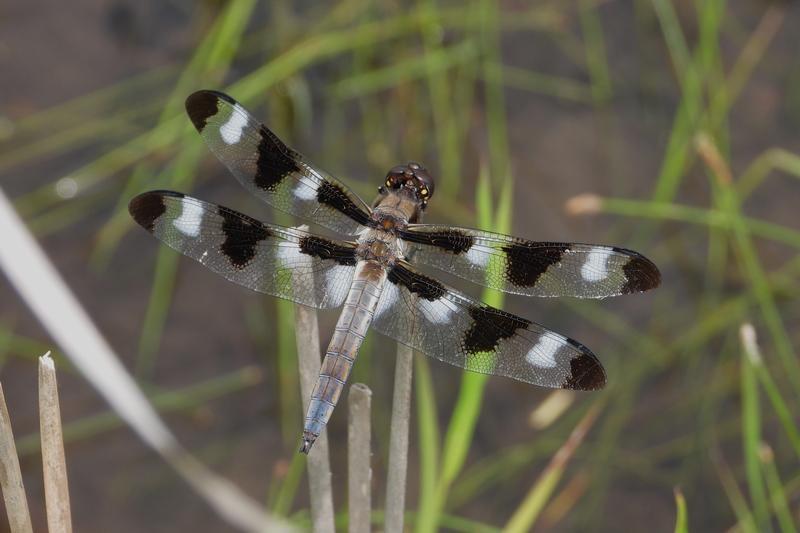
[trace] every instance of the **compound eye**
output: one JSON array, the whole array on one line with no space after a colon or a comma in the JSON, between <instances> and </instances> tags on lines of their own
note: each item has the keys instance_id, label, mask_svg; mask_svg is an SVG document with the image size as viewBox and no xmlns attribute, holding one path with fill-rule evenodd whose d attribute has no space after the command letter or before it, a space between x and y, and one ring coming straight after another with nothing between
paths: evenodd
<instances>
[{"instance_id":1,"label":"compound eye","mask_svg":"<svg viewBox=\"0 0 800 533\"><path fill-rule=\"evenodd\" d=\"M429 192L427 188L423 186L420 191L421 196L424 198L425 198L428 196Z\"/></svg>"}]
</instances>

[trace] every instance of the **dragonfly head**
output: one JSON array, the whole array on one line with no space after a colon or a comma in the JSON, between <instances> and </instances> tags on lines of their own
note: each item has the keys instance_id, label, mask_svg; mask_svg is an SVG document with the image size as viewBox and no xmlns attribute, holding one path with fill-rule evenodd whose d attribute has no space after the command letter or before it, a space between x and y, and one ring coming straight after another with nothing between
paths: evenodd
<instances>
[{"instance_id":1,"label":"dragonfly head","mask_svg":"<svg viewBox=\"0 0 800 533\"><path fill-rule=\"evenodd\" d=\"M434 192L434 181L432 177L428 172L421 164L412 161L404 165L399 165L394 167L386 174L385 187L390 190L404 190L410 192L420 202L423 209L427 206L427 202L432 196Z\"/></svg>"}]
</instances>

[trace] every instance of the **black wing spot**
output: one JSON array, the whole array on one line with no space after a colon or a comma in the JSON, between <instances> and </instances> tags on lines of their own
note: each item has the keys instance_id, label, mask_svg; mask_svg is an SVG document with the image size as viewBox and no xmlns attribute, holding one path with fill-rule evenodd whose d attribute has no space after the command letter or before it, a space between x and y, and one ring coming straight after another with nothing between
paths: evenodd
<instances>
[{"instance_id":1,"label":"black wing spot","mask_svg":"<svg viewBox=\"0 0 800 533\"><path fill-rule=\"evenodd\" d=\"M550 266L559 262L564 254L569 248L569 244L553 243L535 243L522 241L502 248L507 256L506 276L509 281L520 287L533 287L539 278Z\"/></svg>"},{"instance_id":2,"label":"black wing spot","mask_svg":"<svg viewBox=\"0 0 800 533\"><path fill-rule=\"evenodd\" d=\"M660 284L661 278L660 272L654 263L645 257L635 252L629 250L619 249L615 249L632 255L630 259L622 268L626 278L626 280L621 290L624 294L647 291L656 287Z\"/></svg>"},{"instance_id":3,"label":"black wing spot","mask_svg":"<svg viewBox=\"0 0 800 533\"><path fill-rule=\"evenodd\" d=\"M345 215L360 224L365 226L369 224L369 215L359 208L340 186L326 180L322 180L317 191L317 200L321 203L329 206Z\"/></svg>"},{"instance_id":4,"label":"black wing spot","mask_svg":"<svg viewBox=\"0 0 800 533\"><path fill-rule=\"evenodd\" d=\"M128 205L129 212L136 222L149 232L153 233L156 220L166 212L167 207L164 201L164 196L170 196L179 198L183 198L184 194L170 191L151 191L139 195L133 198Z\"/></svg>"},{"instance_id":5,"label":"black wing spot","mask_svg":"<svg viewBox=\"0 0 800 533\"><path fill-rule=\"evenodd\" d=\"M191 94L185 101L185 108L190 119L198 131L202 132L207 123L207 119L218 113L218 100L223 100L235 105L235 101L225 94L216 91L202 90Z\"/></svg>"},{"instance_id":6,"label":"black wing spot","mask_svg":"<svg viewBox=\"0 0 800 533\"><path fill-rule=\"evenodd\" d=\"M449 230L433 232L426 232L404 231L401 236L406 241L433 246L457 255L467 252L474 244L475 238L472 236L457 230Z\"/></svg>"},{"instance_id":7,"label":"black wing spot","mask_svg":"<svg viewBox=\"0 0 800 533\"><path fill-rule=\"evenodd\" d=\"M261 138L258 147L258 156L256 173L254 180L257 187L267 191L274 192L275 188L291 173L301 171L292 152L277 136L261 124L259 131Z\"/></svg>"},{"instance_id":8,"label":"black wing spot","mask_svg":"<svg viewBox=\"0 0 800 533\"><path fill-rule=\"evenodd\" d=\"M570 343L579 348L583 352L574 357L570 361L570 376L562 383L562 388L576 390L583 390L588 391L602 389L606 383L606 374L601 364L593 354L585 347L579 343L570 339Z\"/></svg>"},{"instance_id":9,"label":"black wing spot","mask_svg":"<svg viewBox=\"0 0 800 533\"><path fill-rule=\"evenodd\" d=\"M512 337L518 329L524 329L531 325L530 321L488 306L471 307L468 312L473 321L472 325L466 333L464 340L464 351L473 354L495 350L500 340Z\"/></svg>"},{"instance_id":10,"label":"black wing spot","mask_svg":"<svg viewBox=\"0 0 800 533\"><path fill-rule=\"evenodd\" d=\"M431 301L440 299L445 294L446 290L441 283L433 279L413 271L398 262L390 271L388 275L388 280L392 283L403 286L412 293L417 295L421 298Z\"/></svg>"},{"instance_id":11,"label":"black wing spot","mask_svg":"<svg viewBox=\"0 0 800 533\"><path fill-rule=\"evenodd\" d=\"M352 266L356 264L357 260L355 253L355 248L351 246L342 245L326 239L314 236L305 236L300 239L299 246L301 253L322 259L330 259L341 265Z\"/></svg>"},{"instance_id":12,"label":"black wing spot","mask_svg":"<svg viewBox=\"0 0 800 533\"><path fill-rule=\"evenodd\" d=\"M222 229L225 236L225 240L220 247L221 252L227 257L233 266L239 269L245 268L256 255L258 243L264 240L270 236L270 232L260 221L231 211L226 208L218 207L218 213L223 219Z\"/></svg>"}]
</instances>

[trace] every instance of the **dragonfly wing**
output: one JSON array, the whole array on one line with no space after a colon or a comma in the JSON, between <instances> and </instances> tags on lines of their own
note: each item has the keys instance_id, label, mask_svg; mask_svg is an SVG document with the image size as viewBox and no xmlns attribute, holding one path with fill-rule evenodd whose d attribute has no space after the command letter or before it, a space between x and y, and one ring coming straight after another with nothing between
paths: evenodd
<instances>
[{"instance_id":1,"label":"dragonfly wing","mask_svg":"<svg viewBox=\"0 0 800 533\"><path fill-rule=\"evenodd\" d=\"M256 291L276 296L316 308L332 308L342 305L352 280L356 262L354 243L340 242L322 238L296 229L266 224L228 208L209 203L173 191L150 191L136 197L129 203L129 210L136 222L164 243L235 283Z\"/></svg>"}]
</instances>

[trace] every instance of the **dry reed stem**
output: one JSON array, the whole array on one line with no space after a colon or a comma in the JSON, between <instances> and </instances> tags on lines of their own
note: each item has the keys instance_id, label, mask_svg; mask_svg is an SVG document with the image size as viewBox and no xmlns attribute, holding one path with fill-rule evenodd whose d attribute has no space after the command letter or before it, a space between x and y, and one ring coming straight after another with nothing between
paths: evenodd
<instances>
[{"instance_id":1,"label":"dry reed stem","mask_svg":"<svg viewBox=\"0 0 800 533\"><path fill-rule=\"evenodd\" d=\"M0 486L2 490L10 531L17 533L32 533L32 527L28 505L20 469L10 418L1 385L0 386Z\"/></svg>"},{"instance_id":2,"label":"dry reed stem","mask_svg":"<svg viewBox=\"0 0 800 533\"><path fill-rule=\"evenodd\" d=\"M404 516L408 454L408 443L413 362L413 349L398 342L393 398L387 481L387 488L385 508L385 521L384 526L387 533L402 533L404 525Z\"/></svg>"},{"instance_id":3,"label":"dry reed stem","mask_svg":"<svg viewBox=\"0 0 800 533\"><path fill-rule=\"evenodd\" d=\"M54 363L49 352L39 359L39 413L43 472L48 529L49 533L68 533L72 532L71 514L68 483L56 375Z\"/></svg>"},{"instance_id":4,"label":"dry reed stem","mask_svg":"<svg viewBox=\"0 0 800 533\"><path fill-rule=\"evenodd\" d=\"M313 532L334 533L335 527L328 439L324 429L317 439L308 455L308 470L312 523ZM321 354L317 314L314 309L296 303L295 308L295 329L302 401L304 415L308 408L312 392L318 378L321 365ZM314 278L300 279L296 276L292 279L294 283L313 284ZM303 225L296 228L302 231L308 231L308 226Z\"/></svg>"},{"instance_id":5,"label":"dry reed stem","mask_svg":"<svg viewBox=\"0 0 800 533\"><path fill-rule=\"evenodd\" d=\"M371 414L371 391L367 385L360 383L355 383L349 388L348 399L349 414L348 421L348 505L349 533L369 533L371 528L370 520L371 514L371 468L370 464L371 454L370 444L371 428L370 418Z\"/></svg>"},{"instance_id":6,"label":"dry reed stem","mask_svg":"<svg viewBox=\"0 0 800 533\"><path fill-rule=\"evenodd\" d=\"M335 531L328 439L327 430L323 430L308 454L308 473L313 531L323 533ZM301 305L295 305L295 326L301 390L304 412L308 407L313 389L318 377L321 365L318 323L316 312L312 309Z\"/></svg>"}]
</instances>

